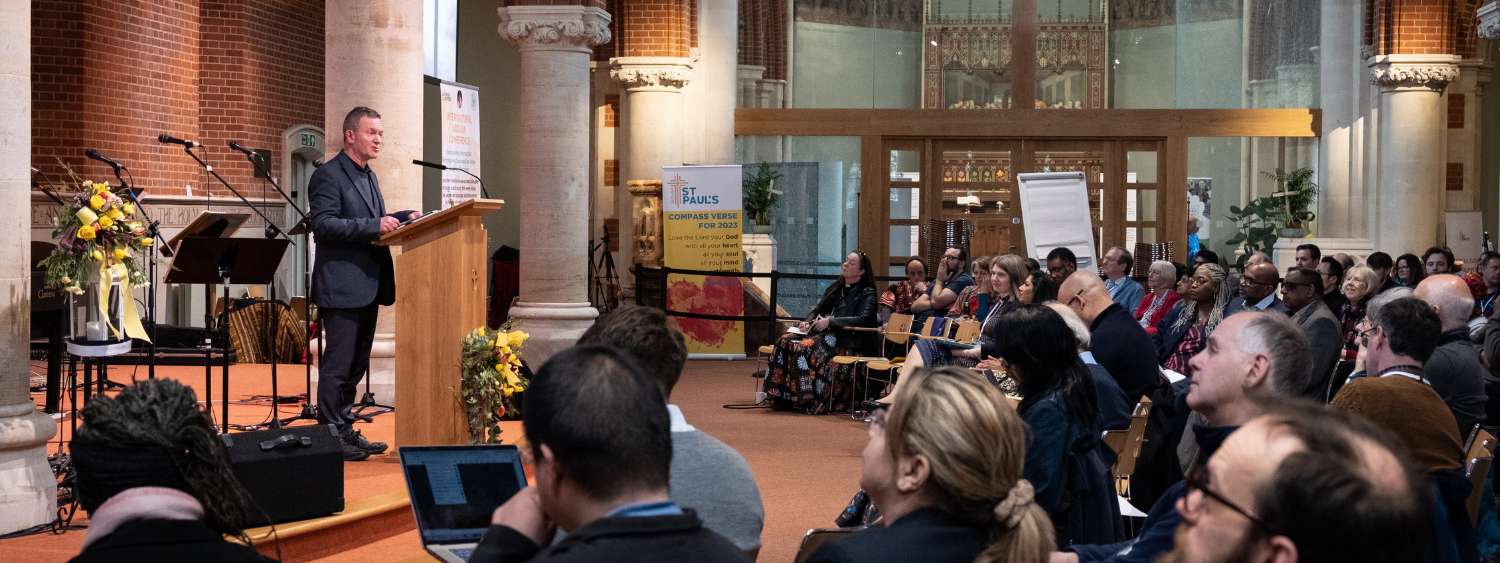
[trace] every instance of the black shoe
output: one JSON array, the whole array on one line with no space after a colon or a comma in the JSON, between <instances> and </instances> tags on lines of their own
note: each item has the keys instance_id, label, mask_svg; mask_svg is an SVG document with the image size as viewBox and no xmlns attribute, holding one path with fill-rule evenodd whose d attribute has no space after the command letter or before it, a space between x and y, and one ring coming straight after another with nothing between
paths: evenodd
<instances>
[{"instance_id":1,"label":"black shoe","mask_svg":"<svg viewBox=\"0 0 1500 563\"><path fill-rule=\"evenodd\" d=\"M345 435L345 443L355 447L370 454L379 454L384 453L388 448L388 444L381 442L372 442L363 437L361 431L352 431Z\"/></svg>"},{"instance_id":2,"label":"black shoe","mask_svg":"<svg viewBox=\"0 0 1500 563\"><path fill-rule=\"evenodd\" d=\"M349 442L346 441L342 443L342 455L344 461L363 461L368 459L371 453Z\"/></svg>"}]
</instances>

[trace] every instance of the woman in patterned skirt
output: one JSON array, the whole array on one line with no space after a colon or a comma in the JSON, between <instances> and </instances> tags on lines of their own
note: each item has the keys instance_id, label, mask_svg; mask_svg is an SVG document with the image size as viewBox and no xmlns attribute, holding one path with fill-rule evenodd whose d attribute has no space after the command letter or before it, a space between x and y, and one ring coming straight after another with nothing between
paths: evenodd
<instances>
[{"instance_id":1,"label":"woman in patterned skirt","mask_svg":"<svg viewBox=\"0 0 1500 563\"><path fill-rule=\"evenodd\" d=\"M764 389L774 409L796 408L811 414L842 410L846 408L851 396L851 370L830 362L837 355L863 355L869 353L877 333L842 330L851 327L876 327L877 319L874 279L869 259L863 252L855 251L848 254L841 267L841 279L832 284L806 319L796 330L790 330L778 340L771 355Z\"/></svg>"}]
</instances>

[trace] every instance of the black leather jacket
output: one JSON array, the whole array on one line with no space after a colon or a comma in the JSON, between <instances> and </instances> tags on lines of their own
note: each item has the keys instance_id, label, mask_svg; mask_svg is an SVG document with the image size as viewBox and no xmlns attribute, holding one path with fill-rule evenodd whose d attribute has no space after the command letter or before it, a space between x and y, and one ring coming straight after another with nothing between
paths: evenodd
<instances>
[{"instance_id":1,"label":"black leather jacket","mask_svg":"<svg viewBox=\"0 0 1500 563\"><path fill-rule=\"evenodd\" d=\"M845 285L839 281L825 294L819 304L806 319L810 321L819 316L830 316L829 327L836 332L840 345L844 347L868 348L874 340L875 333L836 330L848 327L875 327L879 324L877 313L878 298L873 286L861 283Z\"/></svg>"}]
</instances>

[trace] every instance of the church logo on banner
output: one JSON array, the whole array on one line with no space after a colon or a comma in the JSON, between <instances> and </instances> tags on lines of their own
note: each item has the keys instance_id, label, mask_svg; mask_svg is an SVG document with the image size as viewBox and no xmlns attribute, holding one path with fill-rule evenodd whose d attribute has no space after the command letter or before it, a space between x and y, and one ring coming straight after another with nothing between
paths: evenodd
<instances>
[{"instance_id":1,"label":"church logo on banner","mask_svg":"<svg viewBox=\"0 0 1500 563\"><path fill-rule=\"evenodd\" d=\"M687 166L663 168L664 264L670 268L710 271L742 272L744 261L741 243L743 213L742 206L742 171L739 165L725 166ZM740 316L744 314L744 293L741 278L671 274L667 280L667 308L672 311L711 315ZM744 321L672 317L686 338L689 353L700 355L744 355Z\"/></svg>"}]
</instances>

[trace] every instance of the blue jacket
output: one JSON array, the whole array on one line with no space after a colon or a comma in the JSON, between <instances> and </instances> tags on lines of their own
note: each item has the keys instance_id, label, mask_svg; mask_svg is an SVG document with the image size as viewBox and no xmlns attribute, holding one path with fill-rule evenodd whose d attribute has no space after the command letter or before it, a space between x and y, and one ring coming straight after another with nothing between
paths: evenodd
<instances>
[{"instance_id":1,"label":"blue jacket","mask_svg":"<svg viewBox=\"0 0 1500 563\"><path fill-rule=\"evenodd\" d=\"M1174 533L1183 520L1176 509L1177 501L1188 493L1185 482L1180 481L1167 489L1150 509L1138 535L1132 539L1117 543L1089 545L1075 545L1065 548L1077 554L1080 563L1108 562L1113 563L1151 563L1174 547ZM1199 426L1195 428L1194 436L1201 448L1199 460L1204 462L1237 427L1209 428Z\"/></svg>"},{"instance_id":2,"label":"blue jacket","mask_svg":"<svg viewBox=\"0 0 1500 563\"><path fill-rule=\"evenodd\" d=\"M1164 315L1157 325L1157 331L1151 337L1155 346L1156 357L1158 364L1164 364L1185 336L1192 323L1186 323L1182 327L1174 328L1179 316L1186 314L1191 315L1195 312L1189 309L1193 304L1185 299L1179 301L1171 310Z\"/></svg>"},{"instance_id":3,"label":"blue jacket","mask_svg":"<svg viewBox=\"0 0 1500 563\"><path fill-rule=\"evenodd\" d=\"M1122 277L1118 289L1111 294L1113 301L1123 307L1129 312L1134 312L1138 307L1145 294L1145 291L1141 284L1128 277ZM1106 288L1110 282L1106 281Z\"/></svg>"},{"instance_id":4,"label":"blue jacket","mask_svg":"<svg viewBox=\"0 0 1500 563\"><path fill-rule=\"evenodd\" d=\"M317 247L310 294L314 303L325 308L359 308L373 304L390 305L394 303L396 282L389 248L373 244L380 236L380 219L386 213L378 182L373 172L369 173L372 195L358 188L354 177L363 173L345 153L341 152L314 172L309 182L309 218Z\"/></svg>"},{"instance_id":5,"label":"blue jacket","mask_svg":"<svg viewBox=\"0 0 1500 563\"><path fill-rule=\"evenodd\" d=\"M1053 388L1035 400L1024 401L1019 414L1028 426L1029 439L1022 475L1034 486L1036 503L1048 513L1053 524L1059 547L1080 543L1114 542L1124 535L1114 486L1101 451L1108 448L1101 441L1097 423L1087 424L1069 412L1069 406L1059 390Z\"/></svg>"}]
</instances>

